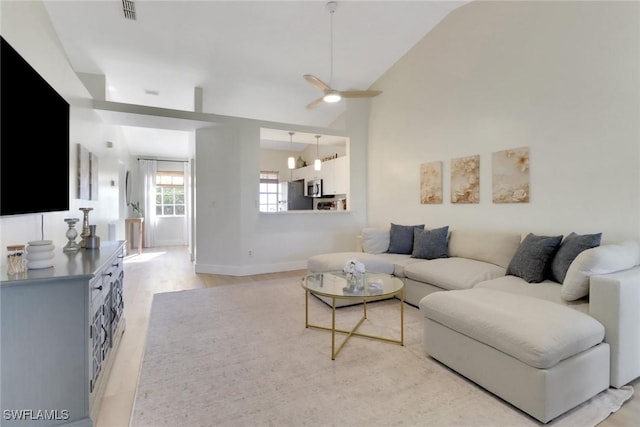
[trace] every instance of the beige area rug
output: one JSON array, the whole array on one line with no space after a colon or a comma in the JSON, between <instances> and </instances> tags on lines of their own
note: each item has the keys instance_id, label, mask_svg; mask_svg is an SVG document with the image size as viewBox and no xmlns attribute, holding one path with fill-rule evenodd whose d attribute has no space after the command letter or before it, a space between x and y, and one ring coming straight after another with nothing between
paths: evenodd
<instances>
[{"instance_id":1,"label":"beige area rug","mask_svg":"<svg viewBox=\"0 0 640 427\"><path fill-rule=\"evenodd\" d=\"M159 294L154 296L137 391L131 421L132 427L184 426L540 426L537 421L425 355L422 349L422 324L419 310L405 304L405 346L358 337L351 338L333 362L330 356L331 332L304 328L304 292L297 278L203 289ZM618 409L634 392L628 387L620 390L611 389L546 425L561 426L594 426ZM379 335L397 337L399 332L399 300L390 300L368 304L368 318L360 329ZM330 325L331 309L312 296L309 300L311 322ZM361 313L361 305L338 309L337 320L345 329L356 322Z\"/></svg>"}]
</instances>

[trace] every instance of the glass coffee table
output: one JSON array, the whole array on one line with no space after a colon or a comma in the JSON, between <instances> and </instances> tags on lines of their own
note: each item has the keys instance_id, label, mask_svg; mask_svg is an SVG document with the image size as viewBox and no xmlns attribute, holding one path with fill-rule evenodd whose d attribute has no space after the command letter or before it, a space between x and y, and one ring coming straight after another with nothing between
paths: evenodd
<instances>
[{"instance_id":1,"label":"glass coffee table","mask_svg":"<svg viewBox=\"0 0 640 427\"><path fill-rule=\"evenodd\" d=\"M302 280L302 287L305 291L305 327L331 331L332 341L331 357L333 361L342 348L352 336L357 336L404 345L404 285L403 281L391 275L380 273L364 273L359 280L362 285L358 287L350 285L344 272L338 271L307 274ZM358 329L367 318L367 302L399 295L400 333L399 339L359 333ZM361 318L350 331L336 328L336 300L351 300L350 302L361 302L363 307L363 313ZM309 294L331 299L331 328L309 323ZM347 334L343 341L336 347L336 333Z\"/></svg>"}]
</instances>

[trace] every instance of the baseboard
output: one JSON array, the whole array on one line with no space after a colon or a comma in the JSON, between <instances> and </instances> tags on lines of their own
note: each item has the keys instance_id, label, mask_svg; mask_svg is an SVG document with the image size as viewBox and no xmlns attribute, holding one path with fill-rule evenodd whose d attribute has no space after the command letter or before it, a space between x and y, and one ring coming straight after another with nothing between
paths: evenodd
<instances>
[{"instance_id":1,"label":"baseboard","mask_svg":"<svg viewBox=\"0 0 640 427\"><path fill-rule=\"evenodd\" d=\"M302 270L307 268L307 261L305 260L280 263L253 265L239 266L229 265L195 264L195 272L197 273L226 275L233 276L244 276L289 271Z\"/></svg>"}]
</instances>

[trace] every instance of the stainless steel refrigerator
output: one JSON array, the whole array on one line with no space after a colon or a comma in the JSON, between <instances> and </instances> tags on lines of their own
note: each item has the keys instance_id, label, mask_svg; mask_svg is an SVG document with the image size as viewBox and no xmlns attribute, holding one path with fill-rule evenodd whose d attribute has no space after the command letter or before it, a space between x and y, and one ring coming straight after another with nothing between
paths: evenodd
<instances>
[{"instance_id":1,"label":"stainless steel refrigerator","mask_svg":"<svg viewBox=\"0 0 640 427\"><path fill-rule=\"evenodd\" d=\"M284 182L279 183L279 205L278 207L279 211L302 210L313 210L313 199L309 197L304 196L304 180L296 180L298 181Z\"/></svg>"}]
</instances>

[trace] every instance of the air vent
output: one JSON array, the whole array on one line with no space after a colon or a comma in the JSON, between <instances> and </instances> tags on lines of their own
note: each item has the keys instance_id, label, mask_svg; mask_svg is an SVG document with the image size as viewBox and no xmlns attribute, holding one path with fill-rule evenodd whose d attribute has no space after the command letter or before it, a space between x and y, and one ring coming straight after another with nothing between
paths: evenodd
<instances>
[{"instance_id":1,"label":"air vent","mask_svg":"<svg viewBox=\"0 0 640 427\"><path fill-rule=\"evenodd\" d=\"M136 20L135 1L133 0L122 0L123 11L125 19Z\"/></svg>"}]
</instances>

